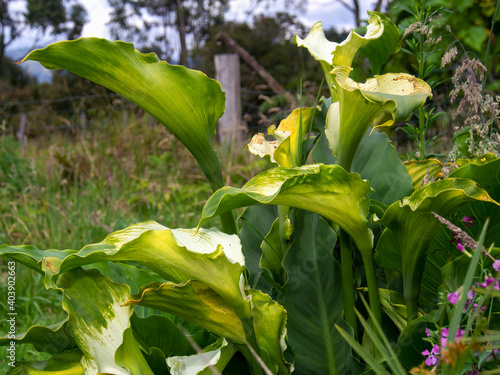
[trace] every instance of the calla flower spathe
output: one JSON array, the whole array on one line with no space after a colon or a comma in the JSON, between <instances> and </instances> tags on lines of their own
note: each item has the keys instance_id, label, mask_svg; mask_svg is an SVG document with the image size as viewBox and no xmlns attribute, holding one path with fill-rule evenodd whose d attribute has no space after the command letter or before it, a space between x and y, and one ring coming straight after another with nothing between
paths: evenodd
<instances>
[{"instance_id":1,"label":"calla flower spathe","mask_svg":"<svg viewBox=\"0 0 500 375\"><path fill-rule=\"evenodd\" d=\"M295 35L293 41L297 46L307 48L309 52L314 58L320 62L325 74L326 80L331 93L332 99L336 99L336 94L332 87L333 83L332 78L329 73L334 66L351 66L354 57L359 50L371 61L373 71L378 73L383 64L386 62L389 56L399 51L400 47L398 40L398 30L391 20L382 14L377 12L368 12L369 16L367 30L365 36L361 36L352 29L348 36L342 43L331 42L327 39L324 33L321 21L314 24L306 38L302 40L299 36Z\"/></svg>"},{"instance_id":2,"label":"calla flower spathe","mask_svg":"<svg viewBox=\"0 0 500 375\"><path fill-rule=\"evenodd\" d=\"M406 120L414 110L423 105L428 97L432 97L431 89L429 85L423 81L408 74L402 73L397 74L391 73L372 78L360 84L348 77L352 68L345 66L337 66L329 73L333 76L334 87L339 100L331 105L328 112L325 133L333 153L337 157L339 164L349 169L355 153L364 135L372 124L374 127L391 126L396 121Z\"/></svg>"},{"instance_id":3,"label":"calla flower spathe","mask_svg":"<svg viewBox=\"0 0 500 375\"><path fill-rule=\"evenodd\" d=\"M299 150L299 141L301 143L307 132L309 124L314 113L315 109L311 108L302 108L302 111L295 109L286 119L282 120L277 129L274 125L268 128L268 135L273 135L276 140L270 141L265 139L264 134L260 133L254 135L250 143L247 147L252 154L262 157L269 156L271 162L276 163L283 167L292 167L299 166L301 157Z\"/></svg>"}]
</instances>

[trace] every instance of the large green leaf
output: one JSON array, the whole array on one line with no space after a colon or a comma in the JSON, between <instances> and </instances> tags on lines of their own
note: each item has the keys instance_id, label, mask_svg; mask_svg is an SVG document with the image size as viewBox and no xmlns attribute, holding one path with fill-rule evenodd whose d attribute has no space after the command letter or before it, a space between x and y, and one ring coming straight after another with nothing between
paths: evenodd
<instances>
[{"instance_id":1,"label":"large green leaf","mask_svg":"<svg viewBox=\"0 0 500 375\"><path fill-rule=\"evenodd\" d=\"M182 284L166 283L154 283L141 288L140 292L133 296L127 301L126 305L138 305L150 307L159 310L164 311L187 320L223 337L228 338L237 343L245 343L245 332L243 324L232 307L219 295L211 289L202 283L197 281L188 281Z\"/></svg>"},{"instance_id":2,"label":"large green leaf","mask_svg":"<svg viewBox=\"0 0 500 375\"><path fill-rule=\"evenodd\" d=\"M258 290L250 290L249 293L251 294L253 307L252 309L253 323L257 341L260 348L266 351L270 359L278 367L278 374L284 375L290 373L293 367L284 360L283 353L286 348L285 338L286 330L287 313L284 308L272 299L269 295L265 294Z\"/></svg>"},{"instance_id":3,"label":"large green leaf","mask_svg":"<svg viewBox=\"0 0 500 375\"><path fill-rule=\"evenodd\" d=\"M389 205L411 194L413 190L412 185L412 179L398 155L397 151L385 133L367 130L355 155L352 164L351 171L359 173L362 178L368 180L371 186L375 191L370 195L370 199L373 199L386 205Z\"/></svg>"},{"instance_id":4,"label":"large green leaf","mask_svg":"<svg viewBox=\"0 0 500 375\"><path fill-rule=\"evenodd\" d=\"M102 85L123 96L149 113L176 135L195 157L213 187L217 188L223 185L219 162L210 140L215 132L217 120L223 115L225 97L218 82L208 78L205 74L180 66L175 66L159 60L155 53L143 54L133 48L132 44L119 41L113 42L98 38L82 38L72 41L65 41L52 44L43 49L35 50L28 54L23 61L30 60L38 61L47 69L64 69Z\"/></svg>"},{"instance_id":5,"label":"large green leaf","mask_svg":"<svg viewBox=\"0 0 500 375\"><path fill-rule=\"evenodd\" d=\"M349 169L356 151L364 135L372 124L377 127L382 126L391 126L396 121L407 119L414 110L422 106L427 98L432 96L430 87L425 82L410 75L402 73L398 74L387 74L370 79L360 85L348 77L351 68L346 66L337 66L332 71L339 101L332 104L329 109L325 132L334 155L337 159L339 164Z\"/></svg>"},{"instance_id":6,"label":"large green leaf","mask_svg":"<svg viewBox=\"0 0 500 375\"><path fill-rule=\"evenodd\" d=\"M80 362L83 354L77 349L72 351L68 351L63 353L57 354L45 361L16 362L15 367L10 368L5 375L86 375L85 369Z\"/></svg>"},{"instance_id":7,"label":"large green leaf","mask_svg":"<svg viewBox=\"0 0 500 375\"><path fill-rule=\"evenodd\" d=\"M6 256L23 264L40 273L43 273L40 261L46 258L58 259L60 261L69 255L77 252L77 250L41 250L31 245L12 246L10 245L0 245L0 255Z\"/></svg>"},{"instance_id":8,"label":"large green leaf","mask_svg":"<svg viewBox=\"0 0 500 375\"><path fill-rule=\"evenodd\" d=\"M130 294L130 289L128 285L115 283L95 270L84 270L76 268L61 275L58 281L58 287L64 291L63 307L69 314L67 329L84 355L82 362L87 374L110 373L117 375L126 374L153 374L146 362L133 336L130 326L130 317L133 311L132 306L123 306Z\"/></svg>"},{"instance_id":9,"label":"large green leaf","mask_svg":"<svg viewBox=\"0 0 500 375\"><path fill-rule=\"evenodd\" d=\"M337 374L360 373L355 366L355 361L351 354L350 347L336 330L335 323L349 332L353 331L343 319L343 309L342 282L340 266L334 259L331 254L336 242L336 235L332 228L321 218L316 214L299 211L294 222L296 239L284 259L284 265L289 275L289 282L283 287L278 296L278 300L287 311L287 331L288 341L295 354L295 369L294 374Z\"/></svg>"},{"instance_id":10,"label":"large green leaf","mask_svg":"<svg viewBox=\"0 0 500 375\"><path fill-rule=\"evenodd\" d=\"M254 288L266 292L270 292L270 285L262 275L263 271L259 265L262 254L261 246L266 236L270 231L273 224L278 215L276 206L260 205L247 207L241 217L241 229L239 235L241 239L242 249L245 256L245 263L249 273L249 284Z\"/></svg>"},{"instance_id":11,"label":"large green leaf","mask_svg":"<svg viewBox=\"0 0 500 375\"><path fill-rule=\"evenodd\" d=\"M457 169L450 173L450 177L465 178L471 179L477 182L479 186L486 190L494 200L499 201L500 199L500 159L498 158L479 165L472 163L469 164Z\"/></svg>"},{"instance_id":12,"label":"large green leaf","mask_svg":"<svg viewBox=\"0 0 500 375\"><path fill-rule=\"evenodd\" d=\"M400 202L396 202L389 207L381 219L375 217L375 221L386 226L379 240L376 251L376 258L381 266L393 269L402 274L405 300L408 306L408 319L413 321L417 316L417 303L420 293L420 286L429 247L433 237L439 227L439 223L431 212L436 212L442 216L446 216L462 204L472 201L481 201L497 203L491 199L486 191L478 187L474 181L466 179L450 178L429 184L415 191L411 196L404 199Z\"/></svg>"},{"instance_id":13,"label":"large green leaf","mask_svg":"<svg viewBox=\"0 0 500 375\"><path fill-rule=\"evenodd\" d=\"M368 228L367 216L369 204L367 196L372 190L367 182L361 179L358 174L346 172L343 168L337 165L307 165L296 168L284 168L280 167L268 170L259 174L246 183L242 188L224 187L215 192L207 202L203 210L203 215L200 225L216 215L236 208L259 204L285 205L299 208L315 212L333 221L348 233L361 251L371 252L373 241L372 233Z\"/></svg>"},{"instance_id":14,"label":"large green leaf","mask_svg":"<svg viewBox=\"0 0 500 375\"><path fill-rule=\"evenodd\" d=\"M74 268L88 264L107 261L135 261L148 267L164 278L180 282L195 278L204 283L217 292L241 314L246 314L249 318L249 303L244 298L243 283L244 258L241 252L241 245L239 239L236 235L228 235L216 229L169 229L155 222L151 221L132 225L105 238L102 242L86 246L76 253L69 255L63 260L51 258L44 258L45 264L51 262L51 268L45 268L49 285L61 273Z\"/></svg>"},{"instance_id":15,"label":"large green leaf","mask_svg":"<svg viewBox=\"0 0 500 375\"><path fill-rule=\"evenodd\" d=\"M413 321L408 324L399 337L395 350L399 360L405 368L410 369L421 364L425 358L421 353L425 350L430 348L433 346L428 342L423 340L426 336L425 329L428 328L434 331L439 321L440 311L433 311Z\"/></svg>"},{"instance_id":16,"label":"large green leaf","mask_svg":"<svg viewBox=\"0 0 500 375\"><path fill-rule=\"evenodd\" d=\"M67 328L67 318L65 320L50 326L33 325L24 333L18 334L14 337L10 336L5 336L0 338L0 345L4 346L9 345L11 341L15 341L16 345L25 344L33 344L37 351L50 353L51 354L56 354L75 348L75 342Z\"/></svg>"},{"instance_id":17,"label":"large green leaf","mask_svg":"<svg viewBox=\"0 0 500 375\"><path fill-rule=\"evenodd\" d=\"M260 246L262 250L262 256L259 264L261 268L269 272L270 283L281 286L286 283L286 273L282 265L283 258L291 244L291 237L293 232L293 228L288 217L286 218L282 224L284 226L283 231L280 231L280 220L278 217L274 222L269 233L265 237Z\"/></svg>"}]
</instances>

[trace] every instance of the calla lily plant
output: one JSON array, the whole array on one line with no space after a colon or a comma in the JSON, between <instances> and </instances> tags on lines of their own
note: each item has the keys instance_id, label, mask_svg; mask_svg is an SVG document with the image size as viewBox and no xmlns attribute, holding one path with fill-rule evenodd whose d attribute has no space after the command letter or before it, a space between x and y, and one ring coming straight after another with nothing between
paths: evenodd
<instances>
[{"instance_id":1,"label":"calla lily plant","mask_svg":"<svg viewBox=\"0 0 500 375\"><path fill-rule=\"evenodd\" d=\"M294 37L296 45L307 49L322 66L330 94L312 108L298 108L267 133L276 139L268 140L264 134L255 134L247 150L278 165L253 177L242 187L223 186L220 165L212 141L217 121L224 111L224 95L218 83L200 72L162 62L153 54L142 54L128 43L91 38L60 42L32 52L22 61L35 60L50 69L65 69L108 87L143 108L176 135L196 158L215 193L206 202L197 229L172 229L153 221L131 225L81 249L43 250L33 246L0 245L0 255L27 266L43 275L46 287L63 294L62 307L68 318L50 327L35 325L23 333L0 338L1 345L33 344L36 349L51 356L48 361L24 362L7 374L212 374L356 374L368 371L368 364L379 373L387 373L383 362L400 374L424 362L425 332L439 321L443 302L438 291L446 287L449 277L460 280L459 266L466 256L455 248L445 254L436 249L450 247L449 236L436 217L474 213L475 228L463 227L472 237L489 215L494 229L480 243L500 242L500 190L497 177L500 173L500 159L488 154L478 160L462 160L450 176L438 179L429 166L444 166L436 160L403 164L387 135L379 130L406 119L432 96L429 84L406 73L379 74L389 57L400 49L398 28L382 13L370 12L365 36L352 31L342 43L326 40L320 21L314 25L306 38ZM374 77L359 83L350 78L356 53L361 53L370 61ZM215 216L221 216L222 229L205 227ZM247 207L236 222L231 211ZM488 329L500 329L500 324L492 320ZM491 248L490 255L500 257L500 249ZM362 303L367 291L370 304ZM352 354L351 347L361 354L361 358Z\"/></svg>"}]
</instances>

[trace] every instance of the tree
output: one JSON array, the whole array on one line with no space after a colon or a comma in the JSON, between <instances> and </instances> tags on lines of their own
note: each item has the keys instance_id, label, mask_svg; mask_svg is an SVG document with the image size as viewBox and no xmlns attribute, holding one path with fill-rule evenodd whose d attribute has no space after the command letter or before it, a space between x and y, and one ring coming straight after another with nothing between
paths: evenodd
<instances>
[{"instance_id":1,"label":"tree","mask_svg":"<svg viewBox=\"0 0 500 375\"><path fill-rule=\"evenodd\" d=\"M188 49L195 49L204 43L210 30L214 25L223 23L225 14L228 8L228 0L107 0L112 10L109 24L112 36L117 39L125 39L134 42L140 48L155 52L164 60L173 60L175 52L179 51L178 61L183 65L188 65ZM178 45L174 39L174 35L178 36Z\"/></svg>"},{"instance_id":2,"label":"tree","mask_svg":"<svg viewBox=\"0 0 500 375\"><path fill-rule=\"evenodd\" d=\"M8 7L12 5L12 1L6 0L0 0L0 64L7 64L4 58L6 48L16 41L25 32L30 31L37 32L35 42L46 35L63 35L68 39L74 39L80 36L84 26L88 19L88 15L84 6L76 0L26 0L26 11L14 11Z\"/></svg>"}]
</instances>

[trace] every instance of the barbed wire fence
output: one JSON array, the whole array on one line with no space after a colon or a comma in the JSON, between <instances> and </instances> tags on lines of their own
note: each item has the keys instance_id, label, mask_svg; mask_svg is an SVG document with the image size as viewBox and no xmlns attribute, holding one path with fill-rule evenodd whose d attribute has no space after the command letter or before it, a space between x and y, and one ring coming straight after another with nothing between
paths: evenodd
<instances>
[{"instance_id":1,"label":"barbed wire fence","mask_svg":"<svg viewBox=\"0 0 500 375\"><path fill-rule=\"evenodd\" d=\"M15 135L20 143L24 143L30 138L34 138L41 135L55 133L73 134L77 132L89 132L112 125L116 126L117 121L121 121L123 128L127 126L133 114L136 118L141 117L151 125L157 121L132 103L115 93L105 93L101 94L70 96L57 98L20 101L0 101L0 136L6 134ZM265 108L272 108L272 100L276 95L271 89L251 89L241 88L241 96L244 121L249 121L269 116L268 121L264 121L250 128L250 133L264 132L271 123L278 125L280 116L272 117L273 109L267 113ZM433 104L441 110L450 110L450 105L446 97L443 95L436 98ZM312 85L306 89L315 96L320 88ZM282 117L287 114L283 107L278 103L275 111L282 111ZM300 90L293 90L289 92L296 96L300 95ZM268 107L262 106L267 100L271 103Z\"/></svg>"}]
</instances>

